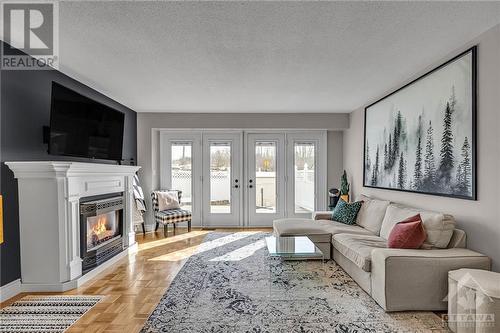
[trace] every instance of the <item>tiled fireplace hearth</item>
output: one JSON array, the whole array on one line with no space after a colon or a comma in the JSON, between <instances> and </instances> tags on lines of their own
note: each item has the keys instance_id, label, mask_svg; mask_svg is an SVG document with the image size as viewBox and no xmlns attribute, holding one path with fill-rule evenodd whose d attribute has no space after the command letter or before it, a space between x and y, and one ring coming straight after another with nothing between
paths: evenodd
<instances>
[{"instance_id":1,"label":"tiled fireplace hearth","mask_svg":"<svg viewBox=\"0 0 500 333\"><path fill-rule=\"evenodd\" d=\"M133 190L132 181L134 175L140 167L89 163L48 161L50 162L6 162L18 180L21 252L21 291L65 291L79 286L136 248L132 219Z\"/></svg>"}]
</instances>

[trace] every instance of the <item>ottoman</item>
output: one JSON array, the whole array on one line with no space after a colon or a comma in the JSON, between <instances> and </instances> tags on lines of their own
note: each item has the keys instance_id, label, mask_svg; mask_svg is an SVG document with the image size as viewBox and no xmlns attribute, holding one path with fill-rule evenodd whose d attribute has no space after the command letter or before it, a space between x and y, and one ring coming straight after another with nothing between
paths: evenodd
<instances>
[{"instance_id":1,"label":"ottoman","mask_svg":"<svg viewBox=\"0 0 500 333\"><path fill-rule=\"evenodd\" d=\"M460 269L458 270L450 271L448 275L449 288L448 293L448 323L450 330L456 333L487 333L500 332L500 273L493 272L475 269Z\"/></svg>"}]
</instances>

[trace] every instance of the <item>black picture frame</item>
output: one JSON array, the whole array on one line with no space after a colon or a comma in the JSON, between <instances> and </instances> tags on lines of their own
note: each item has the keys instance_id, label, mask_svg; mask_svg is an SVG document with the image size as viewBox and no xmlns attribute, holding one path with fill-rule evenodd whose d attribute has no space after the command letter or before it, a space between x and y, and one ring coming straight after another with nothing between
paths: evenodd
<instances>
[{"instance_id":1,"label":"black picture frame","mask_svg":"<svg viewBox=\"0 0 500 333\"><path fill-rule=\"evenodd\" d=\"M395 90L374 102L364 108L364 124L363 147L363 187L412 193L462 199L477 201L477 44L466 50L408 83ZM472 129L471 158L472 173L471 178L472 183L471 188L471 195L464 195L441 193L437 193L407 189L394 188L390 187L375 186L367 184L366 171L366 163L367 141L366 137L367 133L367 115L369 108L386 99L411 86L422 79L445 67L459 58L471 53L472 57L471 69L472 77L471 83L472 85L471 89L472 97L471 95Z\"/></svg>"}]
</instances>

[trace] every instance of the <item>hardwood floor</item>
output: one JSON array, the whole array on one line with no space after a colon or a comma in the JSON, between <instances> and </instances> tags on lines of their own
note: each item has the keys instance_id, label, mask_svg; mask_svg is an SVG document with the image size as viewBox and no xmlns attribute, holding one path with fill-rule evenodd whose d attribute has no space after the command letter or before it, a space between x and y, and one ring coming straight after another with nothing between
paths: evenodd
<instances>
[{"instance_id":1,"label":"hardwood floor","mask_svg":"<svg viewBox=\"0 0 500 333\"><path fill-rule=\"evenodd\" d=\"M215 231L247 231L251 230L266 231L271 231L271 229L225 229L205 230L195 229L188 234L185 228L177 228L176 237L169 233L169 237L163 238L163 232L149 233L145 235L139 234L135 237L139 245L137 253L121 260L89 282L77 289L62 293L46 293L50 294L73 295L102 295L106 297L69 329L66 333L87 332L139 332L143 325L166 291L170 284L185 262L192 254L208 233ZM28 294L23 293L1 304L0 308L6 306Z\"/></svg>"}]
</instances>

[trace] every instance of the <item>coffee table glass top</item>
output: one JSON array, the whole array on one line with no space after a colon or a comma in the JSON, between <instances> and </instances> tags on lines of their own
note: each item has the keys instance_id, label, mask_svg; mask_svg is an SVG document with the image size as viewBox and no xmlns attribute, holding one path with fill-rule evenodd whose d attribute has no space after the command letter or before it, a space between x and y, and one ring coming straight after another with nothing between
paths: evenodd
<instances>
[{"instance_id":1,"label":"coffee table glass top","mask_svg":"<svg viewBox=\"0 0 500 333\"><path fill-rule=\"evenodd\" d=\"M322 258L323 254L321 250L306 236L301 236L279 237L271 236L266 238L266 244L270 255L274 257L282 257L291 258L295 257L316 258Z\"/></svg>"}]
</instances>

